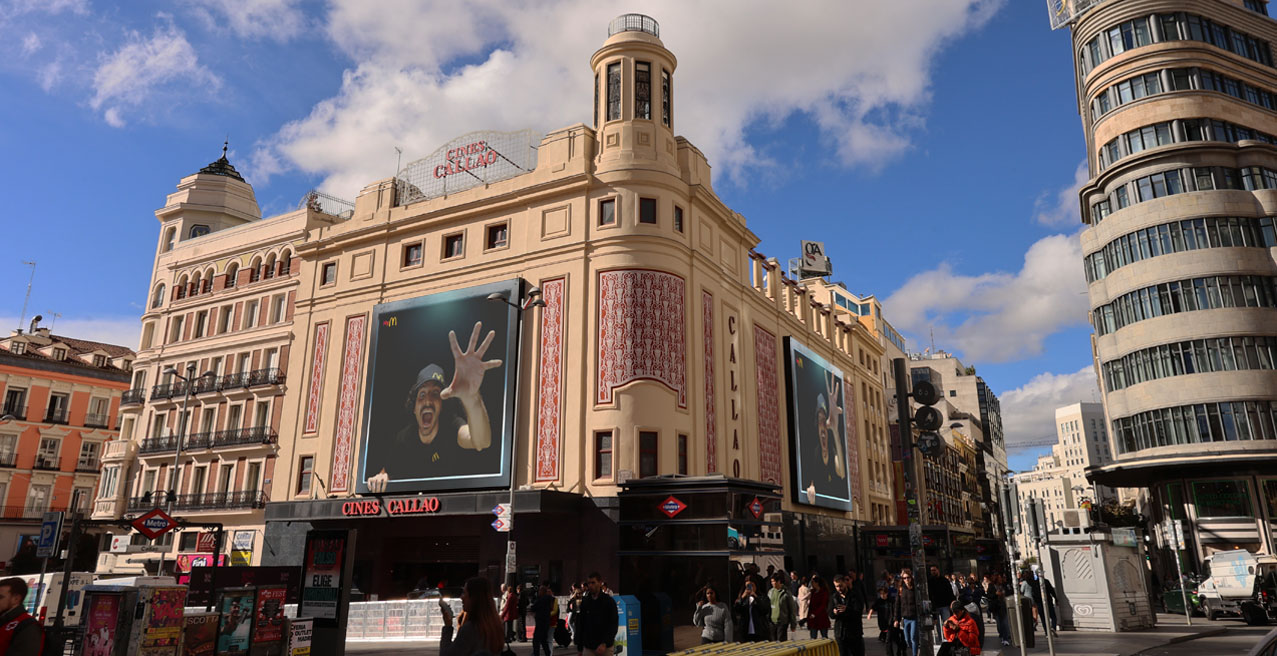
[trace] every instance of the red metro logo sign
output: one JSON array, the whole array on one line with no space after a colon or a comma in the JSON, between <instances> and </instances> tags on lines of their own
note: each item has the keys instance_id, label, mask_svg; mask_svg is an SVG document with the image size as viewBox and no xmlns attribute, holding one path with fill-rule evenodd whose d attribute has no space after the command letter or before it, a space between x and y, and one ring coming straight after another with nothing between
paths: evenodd
<instances>
[{"instance_id":1,"label":"red metro logo sign","mask_svg":"<svg viewBox=\"0 0 1277 656\"><path fill-rule=\"evenodd\" d=\"M158 507L133 520L132 526L150 540L154 540L178 526L178 522Z\"/></svg>"},{"instance_id":2,"label":"red metro logo sign","mask_svg":"<svg viewBox=\"0 0 1277 656\"><path fill-rule=\"evenodd\" d=\"M672 495L659 505L659 510L671 519L683 511L688 506L684 503Z\"/></svg>"}]
</instances>

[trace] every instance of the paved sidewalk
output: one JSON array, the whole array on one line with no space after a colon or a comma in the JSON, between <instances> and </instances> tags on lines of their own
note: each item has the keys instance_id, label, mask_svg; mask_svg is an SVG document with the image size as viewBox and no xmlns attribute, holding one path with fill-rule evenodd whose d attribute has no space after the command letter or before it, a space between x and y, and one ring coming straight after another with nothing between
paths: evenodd
<instances>
[{"instance_id":1,"label":"paved sidewalk","mask_svg":"<svg viewBox=\"0 0 1277 656\"><path fill-rule=\"evenodd\" d=\"M1158 627L1147 631L1121 633L1061 631L1056 642L1057 655L1082 656L1134 656L1143 651L1164 645L1216 635L1225 631L1230 624L1240 626L1241 622L1210 622L1203 618L1195 618L1191 627L1186 625L1183 615L1158 614ZM438 656L438 641L351 641L346 644L346 652L358 656L397 656L409 654L413 656ZM1018 647L997 647L996 632L991 624L986 634L984 656L1018 656L1022 653ZM876 625L866 621L866 655L871 656L884 653L882 646L876 639ZM1031 655L1049 654L1045 637L1039 630L1035 647L1026 652ZM531 642L511 645L518 656L532 656ZM556 648L552 656L577 656L575 648Z\"/></svg>"}]
</instances>

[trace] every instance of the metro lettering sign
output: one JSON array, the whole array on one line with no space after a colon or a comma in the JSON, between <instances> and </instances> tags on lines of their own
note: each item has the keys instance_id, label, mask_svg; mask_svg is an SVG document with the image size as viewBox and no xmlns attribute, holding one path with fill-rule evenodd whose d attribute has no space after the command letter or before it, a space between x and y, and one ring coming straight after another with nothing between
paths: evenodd
<instances>
[{"instance_id":1,"label":"metro lettering sign","mask_svg":"<svg viewBox=\"0 0 1277 656\"><path fill-rule=\"evenodd\" d=\"M155 508L132 521L132 526L150 540L154 540L178 526L178 522L160 508Z\"/></svg>"}]
</instances>

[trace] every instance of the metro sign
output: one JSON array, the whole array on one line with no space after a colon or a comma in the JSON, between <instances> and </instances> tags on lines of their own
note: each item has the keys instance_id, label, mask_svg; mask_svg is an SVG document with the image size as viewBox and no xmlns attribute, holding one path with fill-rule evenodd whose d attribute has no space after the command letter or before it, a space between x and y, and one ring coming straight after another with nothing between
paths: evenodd
<instances>
[{"instance_id":1,"label":"metro sign","mask_svg":"<svg viewBox=\"0 0 1277 656\"><path fill-rule=\"evenodd\" d=\"M748 506L748 508L751 513L756 519L760 519L764 509L763 503L755 496Z\"/></svg>"},{"instance_id":2,"label":"metro sign","mask_svg":"<svg viewBox=\"0 0 1277 656\"><path fill-rule=\"evenodd\" d=\"M149 539L154 540L178 526L178 522L160 508L156 508L133 520L132 526Z\"/></svg>"},{"instance_id":3,"label":"metro sign","mask_svg":"<svg viewBox=\"0 0 1277 656\"><path fill-rule=\"evenodd\" d=\"M670 496L659 505L659 510L670 518L672 518L683 511L688 506L673 496Z\"/></svg>"}]
</instances>

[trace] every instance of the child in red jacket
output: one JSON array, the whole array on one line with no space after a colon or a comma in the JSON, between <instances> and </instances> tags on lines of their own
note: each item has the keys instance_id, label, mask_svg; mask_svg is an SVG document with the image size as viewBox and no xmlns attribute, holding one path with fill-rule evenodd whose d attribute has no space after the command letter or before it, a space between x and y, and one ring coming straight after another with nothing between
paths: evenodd
<instances>
[{"instance_id":1,"label":"child in red jacket","mask_svg":"<svg viewBox=\"0 0 1277 656\"><path fill-rule=\"evenodd\" d=\"M942 626L945 642L952 642L967 648L972 656L978 656L982 653L979 637L979 629L975 621L966 610L962 603L958 601L950 603L951 615Z\"/></svg>"}]
</instances>

